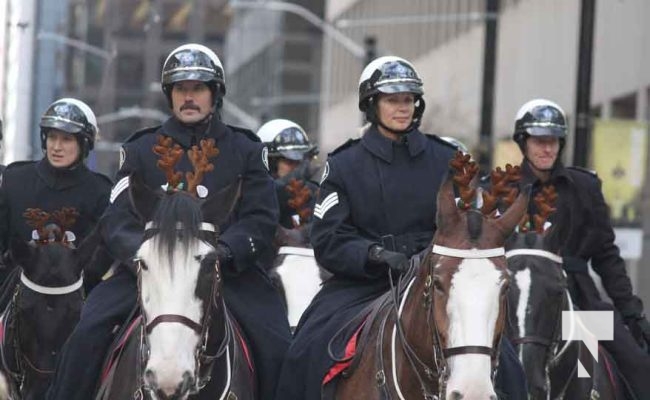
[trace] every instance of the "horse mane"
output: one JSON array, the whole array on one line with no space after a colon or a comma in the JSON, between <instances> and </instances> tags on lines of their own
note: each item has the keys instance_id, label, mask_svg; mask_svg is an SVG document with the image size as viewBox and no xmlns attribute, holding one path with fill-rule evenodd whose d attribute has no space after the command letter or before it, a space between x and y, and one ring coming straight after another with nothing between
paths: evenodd
<instances>
[{"instance_id":1,"label":"horse mane","mask_svg":"<svg viewBox=\"0 0 650 400\"><path fill-rule=\"evenodd\" d=\"M174 254L176 249L179 245L187 249L197 237L198 239L200 232L200 225L203 221L203 217L200 204L193 196L186 192L180 191L163 195L152 217L152 222L158 232L153 238L155 247L158 252L162 253L166 252L169 259L173 261ZM180 225L183 229L177 229Z\"/></svg>"}]
</instances>

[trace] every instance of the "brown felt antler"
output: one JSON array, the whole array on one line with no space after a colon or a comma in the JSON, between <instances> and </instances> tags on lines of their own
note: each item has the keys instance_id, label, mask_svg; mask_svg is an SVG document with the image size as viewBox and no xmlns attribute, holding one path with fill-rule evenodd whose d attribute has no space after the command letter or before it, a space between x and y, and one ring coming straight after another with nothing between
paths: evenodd
<instances>
[{"instance_id":1,"label":"brown felt antler","mask_svg":"<svg viewBox=\"0 0 650 400\"><path fill-rule=\"evenodd\" d=\"M194 172L186 172L186 178L188 186L187 191L194 194L198 185L201 183L205 172L213 171L215 165L208 160L219 154L219 150L215 145L214 139L202 139L200 142L200 149L195 144L188 152L188 157L194 168Z\"/></svg>"},{"instance_id":2,"label":"brown felt antler","mask_svg":"<svg viewBox=\"0 0 650 400\"><path fill-rule=\"evenodd\" d=\"M23 217L25 218L28 225L36 230L40 240L47 240L47 233L45 229L45 225L50 219L50 214L44 211L39 208L29 208L23 213Z\"/></svg>"},{"instance_id":3,"label":"brown felt antler","mask_svg":"<svg viewBox=\"0 0 650 400\"><path fill-rule=\"evenodd\" d=\"M476 190L470 186L471 182L478 172L478 166L471 158L469 154L464 154L458 150L449 164L455 173L453 180L457 187L462 201L460 207L466 210L470 208L476 194Z\"/></svg>"},{"instance_id":4,"label":"brown felt antler","mask_svg":"<svg viewBox=\"0 0 650 400\"><path fill-rule=\"evenodd\" d=\"M286 188L287 192L292 196L288 201L288 205L296 211L300 218L300 223L293 222L296 227L307 221L311 215L313 210L306 206L311 198L312 194L311 190L307 187L303 181L295 178L292 178Z\"/></svg>"},{"instance_id":5,"label":"brown felt antler","mask_svg":"<svg viewBox=\"0 0 650 400\"><path fill-rule=\"evenodd\" d=\"M554 186L550 185L548 186L544 186L540 192L536 194L533 200L536 206L538 212L534 215L532 217L536 233L543 233L545 228L544 225L552 213L556 211L555 204L558 196Z\"/></svg>"},{"instance_id":6,"label":"brown felt antler","mask_svg":"<svg viewBox=\"0 0 650 400\"><path fill-rule=\"evenodd\" d=\"M178 188L182 178L182 172L174 172L174 168L183 156L184 152L180 145L174 144L172 138L159 135L157 139L157 143L153 148L153 152L160 157L156 165L165 173L168 185L168 190L174 190Z\"/></svg>"},{"instance_id":7,"label":"brown felt antler","mask_svg":"<svg viewBox=\"0 0 650 400\"><path fill-rule=\"evenodd\" d=\"M506 206L510 206L514 201L518 193L517 188L512 184L518 182L521 178L521 171L519 166L513 166L507 163L505 171L498 167L490 173L490 190L482 192L483 202L481 212L485 215L491 215L496 209L501 199Z\"/></svg>"},{"instance_id":8,"label":"brown felt antler","mask_svg":"<svg viewBox=\"0 0 650 400\"><path fill-rule=\"evenodd\" d=\"M65 231L69 230L73 226L80 214L75 208L71 207L64 207L59 210L52 212L52 219L60 228L63 233L63 240L66 240Z\"/></svg>"}]
</instances>

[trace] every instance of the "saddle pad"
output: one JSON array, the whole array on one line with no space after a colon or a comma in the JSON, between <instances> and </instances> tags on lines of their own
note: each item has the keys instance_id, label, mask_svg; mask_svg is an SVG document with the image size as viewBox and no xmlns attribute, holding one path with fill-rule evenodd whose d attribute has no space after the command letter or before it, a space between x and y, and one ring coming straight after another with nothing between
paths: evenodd
<instances>
[{"instance_id":1,"label":"saddle pad","mask_svg":"<svg viewBox=\"0 0 650 400\"><path fill-rule=\"evenodd\" d=\"M231 320L233 323L233 327L241 346L249 368L252 374L255 372L254 365L249 348L245 339L238 324L231 316Z\"/></svg>"},{"instance_id":2,"label":"saddle pad","mask_svg":"<svg viewBox=\"0 0 650 400\"><path fill-rule=\"evenodd\" d=\"M344 357L348 360L344 362L335 363L330 369L323 379L322 386L324 386L335 378L345 370L352 364L354 356L355 355L359 337L363 327L365 326L365 319L351 337L348 341L345 347Z\"/></svg>"},{"instance_id":3,"label":"saddle pad","mask_svg":"<svg viewBox=\"0 0 650 400\"><path fill-rule=\"evenodd\" d=\"M101 375L100 385L103 384L106 379L115 365L118 359L120 354L124 348L128 340L132 336L133 332L138 325L141 321L142 317L140 315L133 320L125 331L117 344L111 352L107 363L105 363L105 367Z\"/></svg>"}]
</instances>

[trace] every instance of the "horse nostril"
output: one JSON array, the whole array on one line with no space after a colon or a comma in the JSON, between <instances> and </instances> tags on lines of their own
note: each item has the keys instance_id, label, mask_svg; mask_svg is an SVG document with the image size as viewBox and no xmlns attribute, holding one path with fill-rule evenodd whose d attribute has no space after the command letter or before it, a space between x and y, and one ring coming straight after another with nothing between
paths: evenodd
<instances>
[{"instance_id":1,"label":"horse nostril","mask_svg":"<svg viewBox=\"0 0 650 400\"><path fill-rule=\"evenodd\" d=\"M455 390L450 393L450 400L462 400L464 397L462 393L456 390Z\"/></svg>"},{"instance_id":2,"label":"horse nostril","mask_svg":"<svg viewBox=\"0 0 650 400\"><path fill-rule=\"evenodd\" d=\"M156 386L156 376L154 372L150 369L147 369L145 372L145 381L150 387L155 388Z\"/></svg>"},{"instance_id":3,"label":"horse nostril","mask_svg":"<svg viewBox=\"0 0 650 400\"><path fill-rule=\"evenodd\" d=\"M498 400L497 396L494 394L492 395L490 395L489 400Z\"/></svg>"},{"instance_id":4,"label":"horse nostril","mask_svg":"<svg viewBox=\"0 0 650 400\"><path fill-rule=\"evenodd\" d=\"M193 374L189 371L185 371L183 374L183 379L179 388L180 392L178 394L183 395L190 391L194 385L194 379Z\"/></svg>"}]
</instances>

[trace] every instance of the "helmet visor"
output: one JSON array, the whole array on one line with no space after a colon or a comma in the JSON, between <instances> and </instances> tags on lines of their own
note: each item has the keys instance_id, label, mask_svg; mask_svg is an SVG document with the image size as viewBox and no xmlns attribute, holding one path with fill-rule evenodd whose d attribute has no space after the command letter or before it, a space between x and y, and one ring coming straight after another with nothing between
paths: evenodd
<instances>
[{"instance_id":1,"label":"helmet visor","mask_svg":"<svg viewBox=\"0 0 650 400\"><path fill-rule=\"evenodd\" d=\"M302 160L304 156L311 148L309 141L304 131L295 127L290 127L281 131L275 138L272 143L272 148L283 157L293 160Z\"/></svg>"},{"instance_id":2,"label":"helmet visor","mask_svg":"<svg viewBox=\"0 0 650 400\"><path fill-rule=\"evenodd\" d=\"M537 125L525 127L524 131L530 135L530 136L541 137L547 136L551 137L564 138L566 137L566 128L557 125L551 124L546 125Z\"/></svg>"},{"instance_id":3,"label":"helmet visor","mask_svg":"<svg viewBox=\"0 0 650 400\"><path fill-rule=\"evenodd\" d=\"M182 81L187 81L192 80L196 81L207 82L211 81L215 79L215 75L213 71L207 70L202 68L194 67L190 67L186 68L179 68L175 70L171 71L165 75L163 84L171 84Z\"/></svg>"},{"instance_id":4,"label":"helmet visor","mask_svg":"<svg viewBox=\"0 0 650 400\"><path fill-rule=\"evenodd\" d=\"M408 82L399 82L389 83L378 85L377 90L382 93L386 94L403 93L411 93L419 95L423 95L422 85L418 82Z\"/></svg>"},{"instance_id":5,"label":"helmet visor","mask_svg":"<svg viewBox=\"0 0 650 400\"><path fill-rule=\"evenodd\" d=\"M84 125L82 123L74 121L64 118L56 116L44 116L41 118L40 127L45 128L55 129L69 133L75 134L80 132L84 129Z\"/></svg>"}]
</instances>

